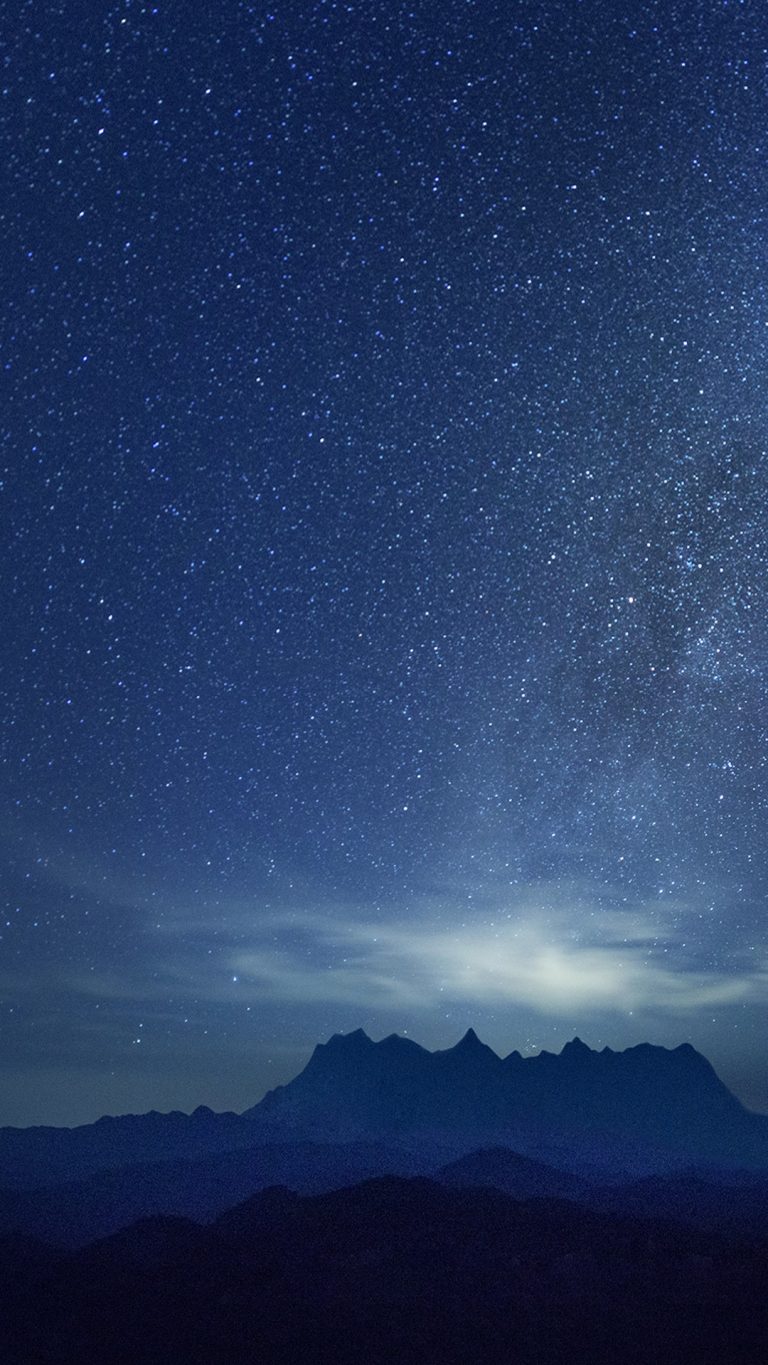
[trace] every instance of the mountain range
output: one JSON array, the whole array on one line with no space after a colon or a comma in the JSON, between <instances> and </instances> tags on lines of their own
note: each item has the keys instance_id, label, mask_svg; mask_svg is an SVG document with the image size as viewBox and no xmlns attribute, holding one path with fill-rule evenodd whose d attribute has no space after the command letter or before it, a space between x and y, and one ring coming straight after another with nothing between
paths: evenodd
<instances>
[{"instance_id":1,"label":"mountain range","mask_svg":"<svg viewBox=\"0 0 768 1365\"><path fill-rule=\"evenodd\" d=\"M334 1141L376 1137L380 1141L439 1142L464 1151L494 1142L588 1174L638 1173L704 1161L731 1166L768 1167L768 1117L748 1112L717 1076L709 1062L688 1043L671 1050L644 1043L623 1051L593 1051L576 1037L557 1055L545 1051L528 1058L515 1051L502 1059L469 1030L454 1048L432 1053L396 1033L375 1044L361 1029L317 1046L305 1068L293 1081L268 1093L244 1118L308 1137Z\"/></svg>"},{"instance_id":2,"label":"mountain range","mask_svg":"<svg viewBox=\"0 0 768 1365\"><path fill-rule=\"evenodd\" d=\"M637 1365L673 1358L677 1365L763 1365L768 1303L768 1117L747 1112L692 1046L591 1050L576 1037L558 1054L499 1057L470 1030L455 1047L433 1053L396 1034L375 1043L361 1029L317 1046L302 1072L242 1114L212 1112L127 1115L72 1129L0 1129L0 1356L11 1365L67 1365L72 1359L211 1365L244 1362L445 1362Z\"/></svg>"},{"instance_id":3,"label":"mountain range","mask_svg":"<svg viewBox=\"0 0 768 1365\"><path fill-rule=\"evenodd\" d=\"M768 1228L768 1118L745 1110L701 1055L687 1044L672 1050L643 1044L623 1052L592 1051L576 1038L557 1055L499 1057L470 1030L454 1048L433 1053L395 1034L376 1043L360 1030L317 1046L302 1073L242 1114L216 1113L201 1105L194 1112L107 1117L76 1129L0 1129L0 1228L77 1247L140 1218L161 1214L208 1221L256 1191L277 1184L307 1195L340 1188L380 1175L429 1176L447 1185L488 1185L519 1198L570 1198L609 1209L646 1213L674 1207L699 1225L714 1226L727 1213L728 1226Z\"/></svg>"},{"instance_id":4,"label":"mountain range","mask_svg":"<svg viewBox=\"0 0 768 1365\"><path fill-rule=\"evenodd\" d=\"M525 1059L516 1051L501 1059L470 1029L455 1047L434 1053L396 1034L374 1043L361 1029L316 1046L305 1068L290 1082L271 1091L245 1113L216 1113L201 1104L191 1115L178 1112L108 1117L74 1129L41 1127L0 1129L0 1190L21 1190L86 1179L98 1172L155 1162L198 1161L248 1149L302 1144L368 1144L426 1157L435 1165L482 1147L503 1146L591 1179L640 1176L694 1166L768 1170L768 1116L748 1112L716 1075L709 1062L687 1043L673 1049L643 1044L622 1051L592 1050L575 1037L557 1056L545 1051Z\"/></svg>"}]
</instances>

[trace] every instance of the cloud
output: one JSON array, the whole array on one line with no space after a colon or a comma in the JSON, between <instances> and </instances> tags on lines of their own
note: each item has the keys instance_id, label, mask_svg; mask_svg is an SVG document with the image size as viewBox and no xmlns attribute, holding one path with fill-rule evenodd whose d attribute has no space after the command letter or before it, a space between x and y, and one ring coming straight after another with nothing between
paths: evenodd
<instances>
[{"instance_id":1,"label":"cloud","mask_svg":"<svg viewBox=\"0 0 768 1365\"><path fill-rule=\"evenodd\" d=\"M101 953L89 967L72 963L66 971L49 969L46 988L55 1002L65 995L98 1000L113 1007L167 1009L190 1005L276 1004L288 1007L337 1006L369 1016L371 1011L417 1018L429 1012L467 1006L489 1010L519 1006L549 1018L642 1012L679 1017L730 1005L768 1003L768 964L736 955L717 970L691 954L691 918L701 927L694 907L674 904L627 907L607 898L605 888L540 884L521 891L513 903L503 893L489 894L470 912L461 888L445 887L411 903L407 917L372 916L353 905L326 905L310 912L298 905L268 912L241 899L217 907L215 919L191 908L166 907L136 933L136 950L116 962L114 952ZM41 987L40 973L33 982L16 982L13 994L20 1004Z\"/></svg>"},{"instance_id":2,"label":"cloud","mask_svg":"<svg viewBox=\"0 0 768 1365\"><path fill-rule=\"evenodd\" d=\"M322 1002L417 1011L430 1010L440 1004L472 1002L484 1006L522 1004L544 1014L583 1011L653 1010L680 1013L768 996L765 974L755 970L726 972L687 968L682 945L668 939L658 947L658 929L648 917L610 913L593 917L585 934L583 909L576 915L559 909L545 915L522 912L501 922L461 923L432 922L384 923L329 920L304 922L301 944L269 948L262 944L234 951L230 964L245 988L250 984L261 994L288 1002Z\"/></svg>"}]
</instances>

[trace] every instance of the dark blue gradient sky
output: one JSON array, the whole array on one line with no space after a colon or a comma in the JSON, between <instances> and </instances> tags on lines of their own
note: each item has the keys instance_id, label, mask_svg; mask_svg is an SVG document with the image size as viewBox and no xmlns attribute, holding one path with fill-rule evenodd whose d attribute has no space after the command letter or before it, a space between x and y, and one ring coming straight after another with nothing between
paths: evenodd
<instances>
[{"instance_id":1,"label":"dark blue gradient sky","mask_svg":"<svg viewBox=\"0 0 768 1365\"><path fill-rule=\"evenodd\" d=\"M299 1067L316 1039L360 1025L445 1047L471 1024L498 1050L556 1048L577 1031L591 1045L693 1041L750 1104L768 1108L767 760L768 17L762 4L727 0L427 0L423 3L36 3L21 4L4 38L0 143L3 166L2 518L2 878L0 1121L79 1121L130 1108L244 1107Z\"/></svg>"}]
</instances>

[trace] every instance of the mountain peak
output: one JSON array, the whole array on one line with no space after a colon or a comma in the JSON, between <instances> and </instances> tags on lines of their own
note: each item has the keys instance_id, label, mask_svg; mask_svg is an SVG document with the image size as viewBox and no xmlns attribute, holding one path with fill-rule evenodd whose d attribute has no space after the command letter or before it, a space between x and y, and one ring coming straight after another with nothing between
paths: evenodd
<instances>
[{"instance_id":1,"label":"mountain peak","mask_svg":"<svg viewBox=\"0 0 768 1365\"><path fill-rule=\"evenodd\" d=\"M328 1047L350 1049L352 1048L357 1049L363 1047L372 1046L372 1041L362 1028L359 1028L347 1034L341 1032L333 1034L326 1045Z\"/></svg>"},{"instance_id":2,"label":"mountain peak","mask_svg":"<svg viewBox=\"0 0 768 1365\"><path fill-rule=\"evenodd\" d=\"M560 1057L577 1058L585 1058L592 1055L592 1050L577 1036L564 1045L561 1051Z\"/></svg>"},{"instance_id":3,"label":"mountain peak","mask_svg":"<svg viewBox=\"0 0 768 1365\"><path fill-rule=\"evenodd\" d=\"M457 1047L466 1048L484 1046L473 1028L469 1027L457 1045Z\"/></svg>"},{"instance_id":4,"label":"mountain peak","mask_svg":"<svg viewBox=\"0 0 768 1365\"><path fill-rule=\"evenodd\" d=\"M418 1054L424 1056L429 1055L424 1048L413 1040L396 1033L392 1033L380 1041L376 1046L386 1053L413 1056Z\"/></svg>"},{"instance_id":5,"label":"mountain peak","mask_svg":"<svg viewBox=\"0 0 768 1365\"><path fill-rule=\"evenodd\" d=\"M375 1045L361 1027L347 1034L335 1033L324 1043L316 1044L308 1065L314 1072L318 1068L324 1071L329 1067L350 1062L354 1065L361 1058L365 1056Z\"/></svg>"},{"instance_id":6,"label":"mountain peak","mask_svg":"<svg viewBox=\"0 0 768 1365\"><path fill-rule=\"evenodd\" d=\"M480 1040L474 1029L470 1027L455 1046L444 1052L435 1055L446 1057L488 1059L499 1060L496 1053L486 1044Z\"/></svg>"},{"instance_id":7,"label":"mountain peak","mask_svg":"<svg viewBox=\"0 0 768 1365\"><path fill-rule=\"evenodd\" d=\"M673 1051L680 1055L690 1058L694 1058L700 1060L705 1060L699 1052L694 1048L692 1044L686 1041L677 1046Z\"/></svg>"}]
</instances>

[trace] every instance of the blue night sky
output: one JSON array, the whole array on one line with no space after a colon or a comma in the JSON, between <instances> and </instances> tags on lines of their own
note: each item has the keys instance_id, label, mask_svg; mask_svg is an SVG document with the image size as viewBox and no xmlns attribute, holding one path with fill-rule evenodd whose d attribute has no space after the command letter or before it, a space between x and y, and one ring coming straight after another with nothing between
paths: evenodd
<instances>
[{"instance_id":1,"label":"blue night sky","mask_svg":"<svg viewBox=\"0 0 768 1365\"><path fill-rule=\"evenodd\" d=\"M0 1122L78 1122L133 1108L245 1107L300 1067L317 1039L360 1026L449 1047L470 1024L498 1051L557 1049L577 1031L591 1046L693 1042L748 1103L768 1109L768 734L768 78L768 16L760 0L353 0L277 0L274 5L27 0L5 28L1 93L3 327L0 417L3 612L1 789Z\"/></svg>"}]
</instances>

